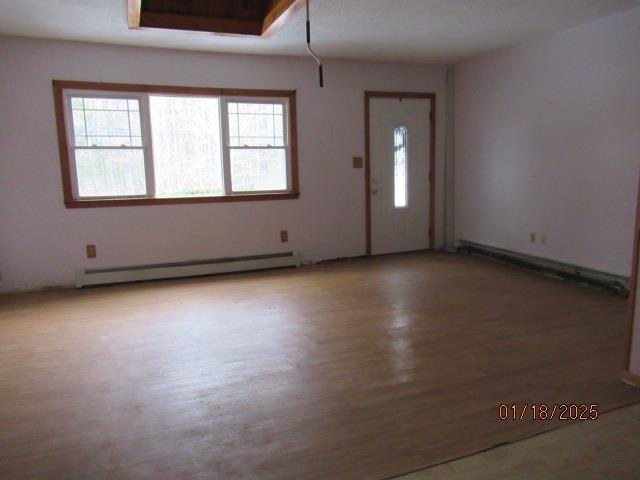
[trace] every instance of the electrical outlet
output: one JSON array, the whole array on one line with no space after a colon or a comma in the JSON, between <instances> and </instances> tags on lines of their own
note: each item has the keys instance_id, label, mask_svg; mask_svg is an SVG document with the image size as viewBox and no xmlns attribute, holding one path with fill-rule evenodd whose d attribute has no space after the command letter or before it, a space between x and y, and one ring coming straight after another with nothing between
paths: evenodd
<instances>
[{"instance_id":1,"label":"electrical outlet","mask_svg":"<svg viewBox=\"0 0 640 480\"><path fill-rule=\"evenodd\" d=\"M530 243L536 243L536 234L535 232L531 232L530 235Z\"/></svg>"},{"instance_id":2,"label":"electrical outlet","mask_svg":"<svg viewBox=\"0 0 640 480\"><path fill-rule=\"evenodd\" d=\"M86 252L87 258L96 258L97 256L96 245L94 244L90 244L86 245Z\"/></svg>"},{"instance_id":3,"label":"electrical outlet","mask_svg":"<svg viewBox=\"0 0 640 480\"><path fill-rule=\"evenodd\" d=\"M546 233L542 233L540 238L540 242L542 245L546 245L547 241L547 235Z\"/></svg>"},{"instance_id":4,"label":"electrical outlet","mask_svg":"<svg viewBox=\"0 0 640 480\"><path fill-rule=\"evenodd\" d=\"M280 232L280 239L282 243L287 243L288 241L288 231L284 230Z\"/></svg>"}]
</instances>

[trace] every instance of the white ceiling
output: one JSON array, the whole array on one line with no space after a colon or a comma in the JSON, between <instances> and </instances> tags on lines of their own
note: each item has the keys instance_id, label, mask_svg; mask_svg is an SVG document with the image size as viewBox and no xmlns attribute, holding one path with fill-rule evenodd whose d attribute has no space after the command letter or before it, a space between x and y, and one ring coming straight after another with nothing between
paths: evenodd
<instances>
[{"instance_id":1,"label":"white ceiling","mask_svg":"<svg viewBox=\"0 0 640 480\"><path fill-rule=\"evenodd\" d=\"M479 53L516 44L532 37L582 23L640 5L639 0L311 0L312 40L314 48L321 57L386 60L408 62L450 62ZM76 40L128 45L239 53L305 55L304 9L300 9L284 28L269 39L215 36L207 33L178 32L165 30L127 30L126 0L0 0L0 34Z\"/></svg>"}]
</instances>

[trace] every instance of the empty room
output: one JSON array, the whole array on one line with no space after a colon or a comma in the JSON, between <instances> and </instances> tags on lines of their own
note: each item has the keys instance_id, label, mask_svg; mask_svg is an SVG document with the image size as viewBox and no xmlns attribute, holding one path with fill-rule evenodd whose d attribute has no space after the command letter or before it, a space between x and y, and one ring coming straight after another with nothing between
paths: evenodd
<instances>
[{"instance_id":1,"label":"empty room","mask_svg":"<svg viewBox=\"0 0 640 480\"><path fill-rule=\"evenodd\" d=\"M640 479L640 0L61 0L51 2L0 0L0 480L132 479L311 480Z\"/></svg>"}]
</instances>

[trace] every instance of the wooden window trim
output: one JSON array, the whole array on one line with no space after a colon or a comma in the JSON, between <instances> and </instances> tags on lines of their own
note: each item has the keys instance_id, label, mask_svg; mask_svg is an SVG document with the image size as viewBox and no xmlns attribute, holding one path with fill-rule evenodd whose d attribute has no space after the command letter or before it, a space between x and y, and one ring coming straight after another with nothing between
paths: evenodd
<instances>
[{"instance_id":1,"label":"wooden window trim","mask_svg":"<svg viewBox=\"0 0 640 480\"><path fill-rule=\"evenodd\" d=\"M129 206L210 203L219 203L297 199L300 195L299 186L297 132L296 90L286 90L232 89L224 88L170 86L155 85L111 83L52 80L55 111L64 201L66 208L87 208ZM73 183L65 119L64 90L94 90L120 92L219 96L287 98L289 103L290 155L291 190L286 192L276 192L200 197L148 198L99 199L83 200L74 198L72 184Z\"/></svg>"}]
</instances>

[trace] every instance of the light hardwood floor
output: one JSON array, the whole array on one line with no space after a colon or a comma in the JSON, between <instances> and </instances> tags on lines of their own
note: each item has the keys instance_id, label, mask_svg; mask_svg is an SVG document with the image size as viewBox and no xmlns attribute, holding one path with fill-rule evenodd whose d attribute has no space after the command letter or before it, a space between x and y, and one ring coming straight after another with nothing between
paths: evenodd
<instances>
[{"instance_id":1,"label":"light hardwood floor","mask_svg":"<svg viewBox=\"0 0 640 480\"><path fill-rule=\"evenodd\" d=\"M640 401L640 392L620 382L626 300L619 297L471 257L441 254L413 254L343 262L301 269L0 297L0 478L247 479L384 479L557 427L559 422L503 422L498 419L499 403L599 403L601 412Z\"/></svg>"},{"instance_id":2,"label":"light hardwood floor","mask_svg":"<svg viewBox=\"0 0 640 480\"><path fill-rule=\"evenodd\" d=\"M581 422L517 442L399 477L395 480L546 480L551 479L574 480L637 480L640 476L640 403L601 415L596 422Z\"/></svg>"}]
</instances>

